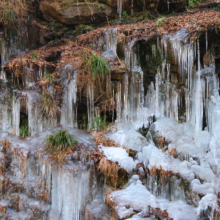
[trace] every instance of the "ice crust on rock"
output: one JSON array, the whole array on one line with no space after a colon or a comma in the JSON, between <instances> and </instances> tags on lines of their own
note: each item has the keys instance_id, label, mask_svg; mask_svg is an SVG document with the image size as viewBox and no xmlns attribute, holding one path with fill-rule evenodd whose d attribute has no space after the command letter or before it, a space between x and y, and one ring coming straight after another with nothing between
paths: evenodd
<instances>
[{"instance_id":1,"label":"ice crust on rock","mask_svg":"<svg viewBox=\"0 0 220 220\"><path fill-rule=\"evenodd\" d=\"M184 215L184 219L195 220L197 219L197 215L196 208L194 208L188 205L182 201L179 201L171 202L163 198L157 197L156 197L148 191L144 185L143 186L141 182L142 181L138 180L134 183L131 183L129 186L124 189L117 191L112 192L110 196L111 200L116 204L115 208L120 218L125 218L129 216L131 214L135 214L134 209L143 210L147 210L148 206L154 207L155 208L159 208L162 210L167 210L168 213L170 217L176 220L180 220L183 219L183 217L184 213L187 213L187 216L185 216ZM129 206L130 208L127 207Z\"/></svg>"},{"instance_id":2,"label":"ice crust on rock","mask_svg":"<svg viewBox=\"0 0 220 220\"><path fill-rule=\"evenodd\" d=\"M108 160L110 160L115 163L116 162L118 162L121 168L123 168L129 173L133 172L132 171L136 166L136 165L132 157L129 157L129 156L125 149L116 147L100 147L100 150L104 152L104 154Z\"/></svg>"},{"instance_id":3,"label":"ice crust on rock","mask_svg":"<svg viewBox=\"0 0 220 220\"><path fill-rule=\"evenodd\" d=\"M204 210L208 209L209 206L211 208L210 219L213 219L214 209L215 211L218 207L217 202L218 201L216 195L209 193L203 197L199 203L199 205L197 209L197 214L200 215L200 212Z\"/></svg>"},{"instance_id":4,"label":"ice crust on rock","mask_svg":"<svg viewBox=\"0 0 220 220\"><path fill-rule=\"evenodd\" d=\"M137 131L133 126L131 123L119 123L115 125L114 124L114 129L116 129L117 130L113 132L109 132L106 136L111 139L115 141L117 143L122 147L125 147L134 150L139 151L146 145L147 141L145 137L138 132Z\"/></svg>"},{"instance_id":5,"label":"ice crust on rock","mask_svg":"<svg viewBox=\"0 0 220 220\"><path fill-rule=\"evenodd\" d=\"M36 152L41 152L45 138L53 132L61 129L57 127L46 131L39 134L39 137L29 137L24 140L22 140L14 135L8 134L0 134L0 140L3 141L6 137L10 143L10 149L7 150L11 157L11 168L13 175L6 174L7 178L15 185L24 187L24 193L15 193L19 200L19 212L11 212L7 211L7 215L12 219L30 219L33 214L31 211L27 213L26 209L37 210L42 213L42 219L66 219L71 220L83 219L85 215L85 205L92 197L92 193L96 194L96 187L94 184L94 192L90 191L91 177L91 173L87 166L82 163L74 163L70 161L59 167L54 164L52 164L47 155L40 155L39 159ZM75 129L70 129L66 128L70 134L75 135L79 142L88 145L84 148L91 149L95 149L95 144L91 136L81 130ZM37 187L42 186L47 193L49 201L43 202L34 198L40 195L43 189ZM0 202L2 206L7 205L7 200L1 200ZM31 193L32 197L28 198ZM1 185L4 182L0 182Z\"/></svg>"},{"instance_id":6,"label":"ice crust on rock","mask_svg":"<svg viewBox=\"0 0 220 220\"><path fill-rule=\"evenodd\" d=\"M197 179L193 179L195 180L192 180L191 184L191 188L193 192L195 192L199 194L205 195L208 194L212 194L214 193L213 184L211 183L205 183L201 184L201 182Z\"/></svg>"},{"instance_id":7,"label":"ice crust on rock","mask_svg":"<svg viewBox=\"0 0 220 220\"><path fill-rule=\"evenodd\" d=\"M199 156L201 152L205 152L210 149L209 148L209 144L211 139L211 134L207 131L200 131L199 134L195 131L194 127L189 123L178 123L172 119L168 118L161 118L151 125L150 130L154 131L158 136L165 137L167 141L172 142L168 145L169 149L175 148L176 149L178 153L180 153L193 156Z\"/></svg>"},{"instance_id":8,"label":"ice crust on rock","mask_svg":"<svg viewBox=\"0 0 220 220\"><path fill-rule=\"evenodd\" d=\"M189 180L187 181L192 181L195 177L195 175L192 169L190 169L191 164L187 161L181 161L172 157L171 157L167 154L163 153L161 149L158 149L153 143L143 148L143 151L138 153L138 158L139 162L144 162L145 166L149 169L153 169L151 168L155 167L158 169L162 169L166 171L171 171L174 173L179 173L183 178Z\"/></svg>"}]
</instances>

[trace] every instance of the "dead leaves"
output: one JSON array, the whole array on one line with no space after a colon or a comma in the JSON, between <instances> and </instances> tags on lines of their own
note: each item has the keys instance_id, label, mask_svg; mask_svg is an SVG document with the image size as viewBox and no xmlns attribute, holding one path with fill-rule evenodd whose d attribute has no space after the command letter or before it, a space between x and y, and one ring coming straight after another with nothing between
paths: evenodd
<instances>
[{"instance_id":1,"label":"dead leaves","mask_svg":"<svg viewBox=\"0 0 220 220\"><path fill-rule=\"evenodd\" d=\"M188 28L191 35L192 35L196 32L204 30L209 26L213 26L218 27L220 24L220 13L213 10L194 9L193 13L188 13L180 14L177 16L173 16L163 19L163 27L158 27L154 21L145 21L141 23L121 25L112 26L108 28L117 28L118 36L118 42L128 43L130 41L135 38L148 40L157 35L168 34L172 34L184 28ZM96 42L98 38L103 38L104 34L107 29L106 27L104 27L97 29L88 33L78 36L78 45L89 46L92 42Z\"/></svg>"}]
</instances>

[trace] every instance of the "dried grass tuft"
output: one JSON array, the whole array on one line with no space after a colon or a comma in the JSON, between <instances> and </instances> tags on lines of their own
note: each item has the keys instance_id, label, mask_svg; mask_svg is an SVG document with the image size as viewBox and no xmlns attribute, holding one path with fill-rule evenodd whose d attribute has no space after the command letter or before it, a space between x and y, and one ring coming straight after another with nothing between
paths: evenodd
<instances>
[{"instance_id":1,"label":"dried grass tuft","mask_svg":"<svg viewBox=\"0 0 220 220\"><path fill-rule=\"evenodd\" d=\"M106 156L105 158L104 156L100 161L98 169L106 176L113 185L116 188L118 177L118 166L114 163L111 161L107 160Z\"/></svg>"}]
</instances>

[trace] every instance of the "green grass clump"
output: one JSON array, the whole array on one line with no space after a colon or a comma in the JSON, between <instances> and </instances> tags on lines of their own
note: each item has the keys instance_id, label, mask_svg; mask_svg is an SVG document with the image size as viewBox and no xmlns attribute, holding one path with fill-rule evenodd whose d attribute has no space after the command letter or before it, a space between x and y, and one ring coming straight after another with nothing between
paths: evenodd
<instances>
[{"instance_id":1,"label":"green grass clump","mask_svg":"<svg viewBox=\"0 0 220 220\"><path fill-rule=\"evenodd\" d=\"M74 149L77 143L78 143L76 139L65 130L60 130L51 135L47 138L46 139L46 150L51 153L61 152L62 151L66 151L70 148L72 150Z\"/></svg>"},{"instance_id":2,"label":"green grass clump","mask_svg":"<svg viewBox=\"0 0 220 220\"><path fill-rule=\"evenodd\" d=\"M20 134L19 134L21 138L26 138L27 137L29 133L28 128L28 120L26 119L22 121L19 131Z\"/></svg>"},{"instance_id":3,"label":"green grass clump","mask_svg":"<svg viewBox=\"0 0 220 220\"><path fill-rule=\"evenodd\" d=\"M162 27L163 25L163 19L165 18L161 18L157 19L156 23L158 27Z\"/></svg>"},{"instance_id":4,"label":"green grass clump","mask_svg":"<svg viewBox=\"0 0 220 220\"><path fill-rule=\"evenodd\" d=\"M32 51L30 54L30 55L33 60L38 58L35 53L35 52Z\"/></svg>"},{"instance_id":5,"label":"green grass clump","mask_svg":"<svg viewBox=\"0 0 220 220\"><path fill-rule=\"evenodd\" d=\"M106 118L101 117L97 117L93 120L92 121L92 128L99 131L106 129L107 125L107 123L105 119Z\"/></svg>"},{"instance_id":6,"label":"green grass clump","mask_svg":"<svg viewBox=\"0 0 220 220\"><path fill-rule=\"evenodd\" d=\"M81 34L89 32L93 30L93 27L92 26L80 24L81 25L76 26L76 30L77 34Z\"/></svg>"},{"instance_id":7,"label":"green grass clump","mask_svg":"<svg viewBox=\"0 0 220 220\"><path fill-rule=\"evenodd\" d=\"M91 54L85 54L83 55L85 68L90 72L91 72L93 79L96 79L98 77L103 78L106 74L110 73L110 68L108 63L105 59L100 56L93 53Z\"/></svg>"},{"instance_id":8,"label":"green grass clump","mask_svg":"<svg viewBox=\"0 0 220 220\"><path fill-rule=\"evenodd\" d=\"M122 17L127 17L128 15L127 11L123 11L122 15L124 16Z\"/></svg>"},{"instance_id":9,"label":"green grass clump","mask_svg":"<svg viewBox=\"0 0 220 220\"><path fill-rule=\"evenodd\" d=\"M47 72L46 73L44 76L44 79L47 80L48 83L52 85L54 84L55 80L55 79L54 75Z\"/></svg>"}]
</instances>

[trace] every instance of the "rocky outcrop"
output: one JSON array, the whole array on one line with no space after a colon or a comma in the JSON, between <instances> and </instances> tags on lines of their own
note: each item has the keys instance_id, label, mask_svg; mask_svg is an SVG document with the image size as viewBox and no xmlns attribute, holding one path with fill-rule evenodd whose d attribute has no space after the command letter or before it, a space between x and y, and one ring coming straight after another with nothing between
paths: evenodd
<instances>
[{"instance_id":1,"label":"rocky outcrop","mask_svg":"<svg viewBox=\"0 0 220 220\"><path fill-rule=\"evenodd\" d=\"M139 7L143 9L141 10L145 10L151 8L155 8L159 11L161 12L168 11L169 9L168 3L167 0L158 0L160 1L156 0L138 0L137 2Z\"/></svg>"},{"instance_id":2,"label":"rocky outcrop","mask_svg":"<svg viewBox=\"0 0 220 220\"><path fill-rule=\"evenodd\" d=\"M41 2L40 3L40 10L45 20L51 21L55 20L56 21L67 24L84 24L97 23L105 21L107 17L112 16L112 11L111 7L108 6L103 4L97 3L86 2L72 3L61 2L63 3L56 2L53 2L43 1Z\"/></svg>"}]
</instances>

